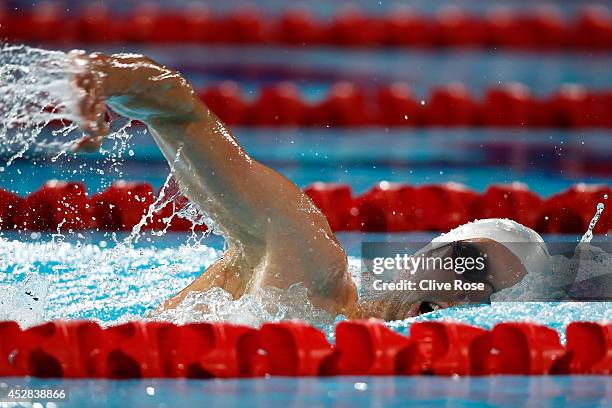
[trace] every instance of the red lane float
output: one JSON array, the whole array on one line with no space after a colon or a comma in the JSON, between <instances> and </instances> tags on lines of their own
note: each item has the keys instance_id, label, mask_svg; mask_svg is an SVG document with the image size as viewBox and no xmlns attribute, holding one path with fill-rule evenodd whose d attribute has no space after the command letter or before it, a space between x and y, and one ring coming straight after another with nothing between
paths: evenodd
<instances>
[{"instance_id":1,"label":"red lane float","mask_svg":"<svg viewBox=\"0 0 612 408\"><path fill-rule=\"evenodd\" d=\"M92 220L88 196L87 198L84 183L68 182L53 180L45 183L42 188L32 193L23 199L15 213L13 220L17 229L40 231L65 231L86 229L92 227Z\"/></svg>"},{"instance_id":2,"label":"red lane float","mask_svg":"<svg viewBox=\"0 0 612 408\"><path fill-rule=\"evenodd\" d=\"M223 42L234 44L259 44L269 42L271 33L262 14L256 9L249 7L240 7L224 18L220 19L221 23L221 27L217 24L217 29L221 28L221 32L225 31L221 40Z\"/></svg>"},{"instance_id":3,"label":"red lane float","mask_svg":"<svg viewBox=\"0 0 612 408\"><path fill-rule=\"evenodd\" d=\"M567 346L563 347L555 330L531 323L499 323L491 331L465 324L437 321L412 323L409 338L390 329L381 321L371 319L340 322L336 327L335 344L331 346L323 332L298 320L264 324L260 329L223 323L192 323L178 326L170 323L136 321L104 328L93 322L83 321L52 321L23 330L14 322L0 322L0 377L23 376L66 378L224 378L257 377L268 375L290 376L343 375L484 375L507 374L519 375L582 374L610 375L612 368L612 325L589 322L574 322L567 327Z\"/></svg>"},{"instance_id":4,"label":"red lane float","mask_svg":"<svg viewBox=\"0 0 612 408\"><path fill-rule=\"evenodd\" d=\"M421 219L415 210L412 205L415 201L415 187L398 183L391 183L383 181L379 183L371 189L362 195L355 198L353 206L349 208L353 221L348 225L354 229L369 232L395 232L413 230L418 230L420 226L417 222Z\"/></svg>"},{"instance_id":5,"label":"red lane float","mask_svg":"<svg viewBox=\"0 0 612 408\"><path fill-rule=\"evenodd\" d=\"M381 182L363 195L355 199L356 204L358 223L363 231L381 232L385 231L394 232L415 230L420 231L443 231L448 230L471 220L472 216L470 209L478 197L476 193L457 183L449 183L442 185L427 185L419 187L414 187L396 183Z\"/></svg>"},{"instance_id":6,"label":"red lane float","mask_svg":"<svg viewBox=\"0 0 612 408\"><path fill-rule=\"evenodd\" d=\"M529 190L526 184L517 182L505 185L499 184L489 186L479 199L475 201L474 206L475 213L481 218L506 218L514 220L528 227L534 228L538 212L541 207L543 202L541 198Z\"/></svg>"},{"instance_id":7,"label":"red lane float","mask_svg":"<svg viewBox=\"0 0 612 408\"><path fill-rule=\"evenodd\" d=\"M278 39L279 43L285 45L290 45L292 44L302 46L320 43L323 36L325 35L323 27L315 19L311 12L305 9L294 9L285 11L281 16L277 27L273 37Z\"/></svg>"},{"instance_id":8,"label":"red lane float","mask_svg":"<svg viewBox=\"0 0 612 408\"><path fill-rule=\"evenodd\" d=\"M418 230L443 231L447 231L472 220L473 216L472 208L479 198L479 195L474 191L461 184L453 182L449 182L441 185L427 185L416 188L415 200L412 205L414 209L414 213L418 220Z\"/></svg>"},{"instance_id":9,"label":"red lane float","mask_svg":"<svg viewBox=\"0 0 612 408\"><path fill-rule=\"evenodd\" d=\"M535 226L536 230L546 233L581 233L585 232L597 208L598 203L605 203L605 197L612 197L612 187L604 185L596 185L578 184L563 192L554 195L545 200L542 206L542 210L536 218ZM612 228L612 216L609 211L604 211L601 216L599 221L594 230L595 233L605 233Z\"/></svg>"},{"instance_id":10,"label":"red lane float","mask_svg":"<svg viewBox=\"0 0 612 408\"><path fill-rule=\"evenodd\" d=\"M313 202L323 213L326 217L332 230L348 230L352 229L351 220L352 204L353 200L350 186L345 184L327 183L318 182L304 188L304 192L311 198Z\"/></svg>"},{"instance_id":11,"label":"red lane float","mask_svg":"<svg viewBox=\"0 0 612 408\"><path fill-rule=\"evenodd\" d=\"M502 7L492 10L486 17L486 27L489 31L487 38L492 46L501 47L507 47L512 49L533 48L537 48L537 39L531 29L532 18L527 15L515 16L511 10L507 8ZM558 44L562 46L566 44Z\"/></svg>"},{"instance_id":12,"label":"red lane float","mask_svg":"<svg viewBox=\"0 0 612 408\"><path fill-rule=\"evenodd\" d=\"M237 83L232 81L225 81L218 84L214 85L199 93L200 99L218 116L228 125L235 124L242 124L247 122L248 115L247 112L247 103L242 99L242 95L239 87Z\"/></svg>"},{"instance_id":13,"label":"red lane float","mask_svg":"<svg viewBox=\"0 0 612 408\"><path fill-rule=\"evenodd\" d=\"M612 126L612 93L605 91L590 91L579 85L564 85L554 94L544 97L537 97L523 84L511 83L489 88L481 100L475 99L463 84L455 82L433 89L427 99L417 100L407 83L397 82L374 89L363 89L350 82L342 81L333 84L325 97L319 102L310 102L301 94L297 85L286 81L275 85L263 87L255 101L250 101L235 82L225 81L198 92L202 100L226 123L254 126L325 126L348 127L373 126L444 126L531 127L587 128Z\"/></svg>"},{"instance_id":14,"label":"red lane float","mask_svg":"<svg viewBox=\"0 0 612 408\"><path fill-rule=\"evenodd\" d=\"M579 17L573 28L572 34L575 39L575 46L580 47L586 46L601 49L605 49L610 47L612 43L612 17L608 8L601 6L592 6L582 10L579 14Z\"/></svg>"},{"instance_id":15,"label":"red lane float","mask_svg":"<svg viewBox=\"0 0 612 408\"><path fill-rule=\"evenodd\" d=\"M469 93L464 84L454 82L443 87L434 88L431 95L429 102L426 106L425 113L425 123L434 126L472 126L477 124L479 109L475 100Z\"/></svg>"},{"instance_id":16,"label":"red lane float","mask_svg":"<svg viewBox=\"0 0 612 408\"><path fill-rule=\"evenodd\" d=\"M410 333L411 344L400 352L397 358L397 373L407 375L433 374L440 375L468 375L473 374L472 363L474 352L472 345L487 332L483 329L458 323L425 322L411 324Z\"/></svg>"},{"instance_id":17,"label":"red lane float","mask_svg":"<svg viewBox=\"0 0 612 408\"><path fill-rule=\"evenodd\" d=\"M98 378L130 378L153 377L164 377L159 360L159 350L156 341L155 332L168 324L162 323L129 322L124 324L103 328L97 325L91 325L84 328L80 334L81 340L81 350L84 363L87 368L88 376Z\"/></svg>"},{"instance_id":18,"label":"red lane float","mask_svg":"<svg viewBox=\"0 0 612 408\"><path fill-rule=\"evenodd\" d=\"M114 183L106 190L93 196L91 199L95 221L100 229L107 230L131 230L134 226L140 222L154 200L153 188L150 184L119 181Z\"/></svg>"},{"instance_id":19,"label":"red lane float","mask_svg":"<svg viewBox=\"0 0 612 408\"><path fill-rule=\"evenodd\" d=\"M568 325L566 330L567 340L567 352L565 356L557 362L555 368L556 373L563 374L587 374L608 375L612 374L612 324L602 325L590 322L575 322Z\"/></svg>"},{"instance_id":20,"label":"red lane float","mask_svg":"<svg viewBox=\"0 0 612 408\"><path fill-rule=\"evenodd\" d=\"M341 10L336 14L327 30L326 40L336 45L343 46L369 47L378 45L384 43L386 38L386 32L383 20L370 17L359 9L351 7L346 9Z\"/></svg>"},{"instance_id":21,"label":"red lane float","mask_svg":"<svg viewBox=\"0 0 612 408\"><path fill-rule=\"evenodd\" d=\"M470 15L466 14L456 7L445 7L437 13L435 23L438 34L438 44L445 47L453 46L476 47L482 44L485 44L488 39L486 21Z\"/></svg>"},{"instance_id":22,"label":"red lane float","mask_svg":"<svg viewBox=\"0 0 612 408\"><path fill-rule=\"evenodd\" d=\"M473 355L472 359L474 374L546 375L552 372L554 364L565 354L565 350L561 344L557 332L547 327L529 323L500 323L484 338L480 339L472 351Z\"/></svg>"},{"instance_id":23,"label":"red lane float","mask_svg":"<svg viewBox=\"0 0 612 408\"><path fill-rule=\"evenodd\" d=\"M225 15L212 15L204 5L196 4L177 9L163 8L152 2L144 2L125 14L118 14L108 7L87 4L80 8L77 15L51 2L27 9L5 9L5 23L0 28L0 35L14 41L45 42L114 42L183 43L288 45L303 46L321 45L347 47L491 47L527 50L567 49L582 50L612 50L612 19L606 7L586 7L572 20L563 19L559 10L553 7L539 7L524 11L497 8L482 16L466 13L455 7L446 7L431 15L419 15L405 8L394 9L384 15L372 15L353 7L340 9L331 19L314 18L307 10L297 9L289 10L278 16L266 15L260 10L243 6ZM58 34L49 37L49 31Z\"/></svg>"},{"instance_id":24,"label":"red lane float","mask_svg":"<svg viewBox=\"0 0 612 408\"><path fill-rule=\"evenodd\" d=\"M473 220L488 218L509 218L542 233L551 234L563 233L580 234L585 232L600 203L606 203L607 198L612 196L612 187L605 185L578 184L544 200L520 183L492 185L483 193L478 193L458 183L450 182L445 184L416 186L383 181L361 195L353 196L349 185L333 183L315 183L303 189L327 218L333 231L396 232L421 231L446 231ZM69 231L90 228L109 231L130 230L142 221L142 229L203 232L208 228L200 222L194 224L182 214L190 203L188 199L175 191L166 191L154 208L150 208L155 198L150 184L118 181L105 190L88 199L83 185L78 183L51 181L24 199L0 189L0 228L6 230ZM598 235L612 230L612 213L604 210L594 230Z\"/></svg>"},{"instance_id":25,"label":"red lane float","mask_svg":"<svg viewBox=\"0 0 612 408\"><path fill-rule=\"evenodd\" d=\"M384 23L386 27L387 35L387 43L392 46L401 47L432 47L436 42L436 27L432 20L422 18L422 16L416 14L408 8L400 8L395 12L386 17Z\"/></svg>"},{"instance_id":26,"label":"red lane float","mask_svg":"<svg viewBox=\"0 0 612 408\"><path fill-rule=\"evenodd\" d=\"M297 84L289 81L263 86L254 99L246 95L235 81L224 81L196 91L198 96L221 120L230 125L258 126L323 127L485 127L526 128L564 128L571 129L594 128L612 128L612 92L605 90L589 90L580 85L563 85L553 94L541 97L535 96L524 84L510 83L488 88L480 100L474 98L463 84L456 82L433 88L428 98L420 99L414 96L408 84L400 81L378 87L360 87L348 81L340 81L331 85L328 92L321 100L311 101L302 95ZM49 126L60 128L69 122L55 119Z\"/></svg>"},{"instance_id":27,"label":"red lane float","mask_svg":"<svg viewBox=\"0 0 612 408\"><path fill-rule=\"evenodd\" d=\"M485 126L506 127L524 127L529 126L532 98L527 87L521 84L515 83L511 83L498 88L490 88L486 93L482 107L481 120Z\"/></svg>"},{"instance_id":28,"label":"red lane float","mask_svg":"<svg viewBox=\"0 0 612 408\"><path fill-rule=\"evenodd\" d=\"M132 42L181 42L187 40L186 17L183 13L178 13L167 10L162 10L150 3L146 3L135 8L134 13L128 17L127 23L130 27L129 31L123 31L123 27L121 27L126 40Z\"/></svg>"},{"instance_id":29,"label":"red lane float","mask_svg":"<svg viewBox=\"0 0 612 408\"><path fill-rule=\"evenodd\" d=\"M364 92L353 84L347 81L341 81L334 84L331 88L325 100L310 109L311 114L309 120L309 124L332 126L363 126L372 123L372 112L367 103L368 101Z\"/></svg>"},{"instance_id":30,"label":"red lane float","mask_svg":"<svg viewBox=\"0 0 612 408\"><path fill-rule=\"evenodd\" d=\"M332 347L327 340L323 332L299 321L283 321L285 322L264 324L259 331L259 343L267 358L270 375L295 376L315 376L320 374L323 361L332 354Z\"/></svg>"},{"instance_id":31,"label":"red lane float","mask_svg":"<svg viewBox=\"0 0 612 408\"><path fill-rule=\"evenodd\" d=\"M402 82L398 82L390 85L381 87L378 91L376 99L378 106L378 121L380 125L393 126L420 125L422 121L424 112L423 106L416 101L408 85Z\"/></svg>"},{"instance_id":32,"label":"red lane float","mask_svg":"<svg viewBox=\"0 0 612 408\"><path fill-rule=\"evenodd\" d=\"M390 375L396 373L396 359L401 350L409 345L410 340L406 337L397 333L385 326L383 321L372 319L366 320L342 321L336 327L336 342L333 353L323 363L321 369L321 375Z\"/></svg>"},{"instance_id":33,"label":"red lane float","mask_svg":"<svg viewBox=\"0 0 612 408\"><path fill-rule=\"evenodd\" d=\"M261 375L267 371L267 367L261 357L256 330L249 327L227 324L192 323L180 326L170 325L161 326L157 331L160 364L165 376L174 377L203 378L231 378L256 376Z\"/></svg>"},{"instance_id":34,"label":"red lane float","mask_svg":"<svg viewBox=\"0 0 612 408\"><path fill-rule=\"evenodd\" d=\"M0 35L3 39L7 37L16 42L32 42L39 43L48 39L61 44L74 43L80 39L80 33L77 19L71 18L65 8L60 5L53 2L47 2L28 10L23 10L5 9L0 5L0 13L4 14L5 22L0 28ZM48 35L53 32L53 36Z\"/></svg>"},{"instance_id":35,"label":"red lane float","mask_svg":"<svg viewBox=\"0 0 612 408\"><path fill-rule=\"evenodd\" d=\"M556 119L566 127L578 128L589 122L589 115L587 109L587 91L581 86L575 84L570 86L563 86L553 97L551 103L553 108L553 112L557 115Z\"/></svg>"},{"instance_id":36,"label":"red lane float","mask_svg":"<svg viewBox=\"0 0 612 408\"><path fill-rule=\"evenodd\" d=\"M30 376L41 377L81 378L95 376L92 372L88 370L88 363L82 357L86 350L82 348L87 343L82 336L84 332L93 328L100 328L96 323L84 321L56 321L29 328L22 333L22 339L13 358L13 363L18 371Z\"/></svg>"},{"instance_id":37,"label":"red lane float","mask_svg":"<svg viewBox=\"0 0 612 408\"><path fill-rule=\"evenodd\" d=\"M250 110L248 124L261 125L267 126L274 125L283 125L296 126L304 122L304 116L306 113L305 104L301 97L299 90L295 84L291 82L282 82L274 86L262 88L259 97L254 103Z\"/></svg>"},{"instance_id":38,"label":"red lane float","mask_svg":"<svg viewBox=\"0 0 612 408\"><path fill-rule=\"evenodd\" d=\"M21 376L25 375L25 372L21 371L13 364L14 360L15 351L22 342L22 331L17 323L13 321L0 321L0 377Z\"/></svg>"},{"instance_id":39,"label":"red lane float","mask_svg":"<svg viewBox=\"0 0 612 408\"><path fill-rule=\"evenodd\" d=\"M109 9L101 4L95 3L87 3L82 9L78 23L82 41L89 43L112 43L120 41L122 37L122 26L114 23L114 17Z\"/></svg>"},{"instance_id":40,"label":"red lane float","mask_svg":"<svg viewBox=\"0 0 612 408\"><path fill-rule=\"evenodd\" d=\"M0 230L7 230L15 228L16 224L14 218L16 212L21 206L23 199L12 193L12 192L0 189Z\"/></svg>"}]
</instances>

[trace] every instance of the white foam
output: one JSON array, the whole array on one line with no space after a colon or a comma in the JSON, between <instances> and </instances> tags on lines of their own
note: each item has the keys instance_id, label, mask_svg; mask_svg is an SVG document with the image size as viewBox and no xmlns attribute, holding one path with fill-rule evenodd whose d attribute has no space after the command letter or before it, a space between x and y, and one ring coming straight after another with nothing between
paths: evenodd
<instances>
[{"instance_id":1,"label":"white foam","mask_svg":"<svg viewBox=\"0 0 612 408\"><path fill-rule=\"evenodd\" d=\"M38 324L44 321L44 311L47 301L47 295L49 287L49 283L45 277L35 273L31 273L26 276L24 281L10 285L0 284L0 291L3 295L0 299L0 321L7 320L15 320L22 326L26 327Z\"/></svg>"},{"instance_id":2,"label":"white foam","mask_svg":"<svg viewBox=\"0 0 612 408\"><path fill-rule=\"evenodd\" d=\"M251 292L244 295L235 301L230 294L218 287L202 292L192 292L174 309L168 310L154 316L154 320L161 320L170 321L178 324L196 321L224 321L253 326L258 326L266 322L271 322L289 319L300 319L321 326L330 326L333 322L333 318L325 311L315 308L310 302L307 295L307 290L302 284L296 284L285 290L282 290L274 287L258 288Z\"/></svg>"}]
</instances>

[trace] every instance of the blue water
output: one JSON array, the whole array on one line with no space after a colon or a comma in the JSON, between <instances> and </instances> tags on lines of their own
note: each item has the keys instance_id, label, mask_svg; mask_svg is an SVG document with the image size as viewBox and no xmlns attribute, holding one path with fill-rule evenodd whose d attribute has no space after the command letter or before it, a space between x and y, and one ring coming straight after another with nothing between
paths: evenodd
<instances>
[{"instance_id":1,"label":"blue water","mask_svg":"<svg viewBox=\"0 0 612 408\"><path fill-rule=\"evenodd\" d=\"M298 380L287 378L279 378L232 380L131 380L127 381L91 380L77 380L71 381L28 379L0 379L0 390L4 383L8 386L65 388L69 395L69 401L55 403L60 407L184 407L199 406L228 408L233 407L260 407L265 408L283 406L312 408L319 407L520 407L607 407L612 397L612 381L610 377L586 376L523 377L500 376L494 377L454 378L438 377L354 377L332 378L302 378Z\"/></svg>"},{"instance_id":2,"label":"blue water","mask_svg":"<svg viewBox=\"0 0 612 408\"><path fill-rule=\"evenodd\" d=\"M549 196L579 182L612 184L612 171L609 167L609 159L612 155L611 135L609 130L589 130L577 132L556 130L408 129L367 128L363 129L267 129L235 128L234 132L240 142L253 158L275 168L301 186L317 181L349 183L355 192L363 192L382 180L414 184L443 183L452 179L482 192L489 184L522 181L541 196ZM29 160L18 161L0 174L0 187L8 188L22 195L38 189L43 181L53 178L84 181L90 192L100 191L118 178L150 182L157 188L161 187L167 176L169 168L159 149L148 135L133 130L133 137L120 165L99 155L62 155L56 162L41 156L34 167Z\"/></svg>"},{"instance_id":3,"label":"blue water","mask_svg":"<svg viewBox=\"0 0 612 408\"><path fill-rule=\"evenodd\" d=\"M317 181L345 182L361 193L380 180L418 184L457 181L483 192L488 184L523 181L539 194L549 196L577 182L611 183L612 136L610 130L567 131L549 130L399 129L238 129L234 131L251 156L278 170L301 186ZM564 83L581 83L590 88L603 89L612 87L612 56L605 54L574 54L491 51L356 50L243 47L130 47L129 52L143 52L182 71L199 87L222 79L237 79L252 99L258 86L283 79L296 80L308 99L320 99L334 80L350 80L368 88L398 80L409 82L418 97L426 98L432 86L462 80L477 97L488 87L515 80L526 84L537 95L547 95ZM501 377L477 378L387 377L226 380L69 381L30 379L0 379L0 386L67 387L71 401L56 406L166 407L183 406L294 406L315 407L406 406L477 407L498 406L577 407L610 406L612 383L609 377ZM43 277L38 286L48 288L47 307L30 303L14 305L13 310L29 316L31 322L55 318L90 318L109 323L141 316L187 284L218 256L223 241L215 236L203 238L199 247L188 249L186 234L142 238L133 251L118 259L111 249L126 236L86 232L69 236L3 233L6 251L0 254L0 284L10 283L16 289L32 272ZM99 156L63 156L52 162L49 157L18 161L0 174L0 186L27 195L49 178L84 181L91 193L102 189L118 178L150 182L160 188L169 170L150 138L135 135L125 161L118 164ZM446 309L422 318L454 319L488 328L502 320L535 320L563 332L564 325L573 320L612 320L612 303L512 304ZM381 239L427 241L433 234L385 235L352 233L338 235L353 262L358 262L361 241ZM463 0L461 5L479 12L491 6L489 1ZM358 2L372 11L389 9L391 2ZM320 1L309 1L325 15L338 6ZM438 5L409 1L421 10L432 12ZM410 322L397 322L391 327L406 333ZM215 1L212 8L228 8L231 2ZM263 7L278 8L278 0L266 0ZM563 6L567 13L581 5L582 1ZM515 0L502 2L511 6L524 6L524 2Z\"/></svg>"}]
</instances>

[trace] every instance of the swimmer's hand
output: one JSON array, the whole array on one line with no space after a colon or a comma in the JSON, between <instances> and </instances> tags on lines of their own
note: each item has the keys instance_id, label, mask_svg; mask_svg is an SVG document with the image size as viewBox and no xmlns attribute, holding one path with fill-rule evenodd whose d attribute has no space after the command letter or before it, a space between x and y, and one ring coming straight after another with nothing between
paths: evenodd
<instances>
[{"instance_id":1,"label":"swimmer's hand","mask_svg":"<svg viewBox=\"0 0 612 408\"><path fill-rule=\"evenodd\" d=\"M69 54L75 68L74 83L78 91L78 114L81 119L79 124L87 135L74 147L74 151L92 151L98 148L108 133L108 126L104 119L107 106L119 114L142 122L150 127L170 125L174 127L188 125L210 116L208 109L204 107L187 80L178 72L160 64L143 55L135 54L121 54L107 55L99 53L87 54L83 51L74 50Z\"/></svg>"},{"instance_id":2,"label":"swimmer's hand","mask_svg":"<svg viewBox=\"0 0 612 408\"><path fill-rule=\"evenodd\" d=\"M96 65L100 63L106 57L101 54L97 54L87 55L84 51L74 50L68 54L71 60L76 69L74 76L74 83L78 91L77 110L80 118L79 125L86 135L72 147L72 151L94 152L99 149L104 139L108 133L108 125L105 119L106 107L105 103L106 97L103 87L104 73L96 69Z\"/></svg>"}]
</instances>

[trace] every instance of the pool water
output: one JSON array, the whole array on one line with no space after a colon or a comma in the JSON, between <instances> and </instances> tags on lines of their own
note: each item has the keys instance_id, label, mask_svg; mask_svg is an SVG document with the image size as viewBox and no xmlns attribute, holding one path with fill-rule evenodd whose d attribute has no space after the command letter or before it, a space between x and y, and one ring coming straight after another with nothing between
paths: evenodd
<instances>
[{"instance_id":1,"label":"pool water","mask_svg":"<svg viewBox=\"0 0 612 408\"><path fill-rule=\"evenodd\" d=\"M223 238L213 235L166 234L160 237L147 232L135 242L128 233L81 232L76 234L5 233L0 245L0 280L7 294L0 302L0 319L15 319L27 325L50 319L92 319L108 324L143 318L163 300L170 297L186 286L219 257L223 247ZM556 328L562 337L566 323L581 320L612 321L612 304L608 302L556 302L552 303L532 302L502 302L489 305L476 305L440 310L412 319L390 323L391 327L401 332L408 332L411 321L427 319L456 320L488 328L499 322L510 320L530 320ZM274 301L282 303L283 309L277 309L263 296L232 301L222 293L214 292L203 296L216 311L210 315L202 315L188 309L165 316L178 323L191 320L228 320L244 324L257 325L266 321L287 318L303 318L321 326L331 336L333 332L332 320L323 318L309 307L305 294L288 292L275 295ZM429 233L382 234L366 233L341 233L337 235L349 256L349 261L354 278L358 281L360 277L360 254L362 242L427 242L436 235ZM576 242L577 236L551 236L548 241Z\"/></svg>"},{"instance_id":2,"label":"pool water","mask_svg":"<svg viewBox=\"0 0 612 408\"><path fill-rule=\"evenodd\" d=\"M466 129L388 129L379 127L354 129L233 129L246 150L256 159L280 171L301 186L317 181L348 183L359 194L381 180L417 184L457 181L482 192L491 183L525 182L536 192L546 197L579 182L612 184L610 130ZM134 236L88 232L70 234L0 233L0 319L15 319L26 325L57 318L92 319L108 324L144 318L155 306L184 287L217 258L224 245L220 236L176 234ZM502 51L429 51L289 49L210 47L130 48L130 52L144 52L166 64L180 69L198 87L223 79L238 80L251 98L262 84L299 77L299 85L307 100L320 99L335 80L349 80L366 87L401 80L409 82L417 96L425 98L432 86L462 80L476 96L481 96L486 88L513 81L525 83L535 95L548 95L565 82L580 83L592 89L608 89L612 84L611 55L540 54ZM386 377L225 380L195 381L188 380L80 381L28 379L0 379L0 389L6 384L34 387L68 387L71 406L229 406L433 406L607 406L612 396L612 383L608 377L501 377L477 378ZM109 160L108 156L34 153L1 170L0 185L25 196L50 178L84 181L90 194L103 189L119 178L149 182L159 189L166 179L169 168L149 136L131 129L132 139L119 160ZM508 320L530 320L551 326L562 334L566 323L579 320L612 321L612 303L505 303L445 309L388 325L405 334L414 320L456 320L484 327ZM283 310L269 311L256 298L234 303L220 298L221 309L212 317L253 324L282 318L304 316L314 311L296 304L307 300L297 295ZM430 233L404 234L339 233L354 269L359 267L361 242L376 240L426 242L434 236ZM560 238L577 243L578 235ZM332 324L322 326L330 334ZM194 316L175 316L180 321Z\"/></svg>"},{"instance_id":3,"label":"pool water","mask_svg":"<svg viewBox=\"0 0 612 408\"><path fill-rule=\"evenodd\" d=\"M260 407L264 408L280 406L303 407L460 407L559 407L590 408L607 406L612 396L610 377L586 376L520 377L516 376L495 377L448 378L444 377L353 377L331 378L280 378L223 380L132 380L120 381L98 380L75 380L71 381L28 379L0 380L0 390L4 381L14 386L65 388L69 393L69 405L83 407L177 407L202 406L204 395L206 407Z\"/></svg>"},{"instance_id":4,"label":"pool water","mask_svg":"<svg viewBox=\"0 0 612 408\"><path fill-rule=\"evenodd\" d=\"M611 184L612 180L609 158L612 154L609 131L597 129L577 132L554 129L541 130L493 129L393 129L377 128L355 129L329 129L235 128L234 133L247 152L255 159L277 170L302 187L316 181L348 183L356 193L364 192L382 180L412 184L446 183L450 180L464 184L479 191L494 183L525 182L534 192L547 197L561 191L578 182ZM104 189L118 178L149 182L157 188L163 186L169 171L168 165L150 136L144 131L131 129L129 146L118 160L109 160L108 154L52 156L34 155L35 164L30 160L18 160L0 172L0 185L23 195L38 189L45 180L54 179L84 181L90 193ZM49 136L49 132L44 132L41 137Z\"/></svg>"}]
</instances>

